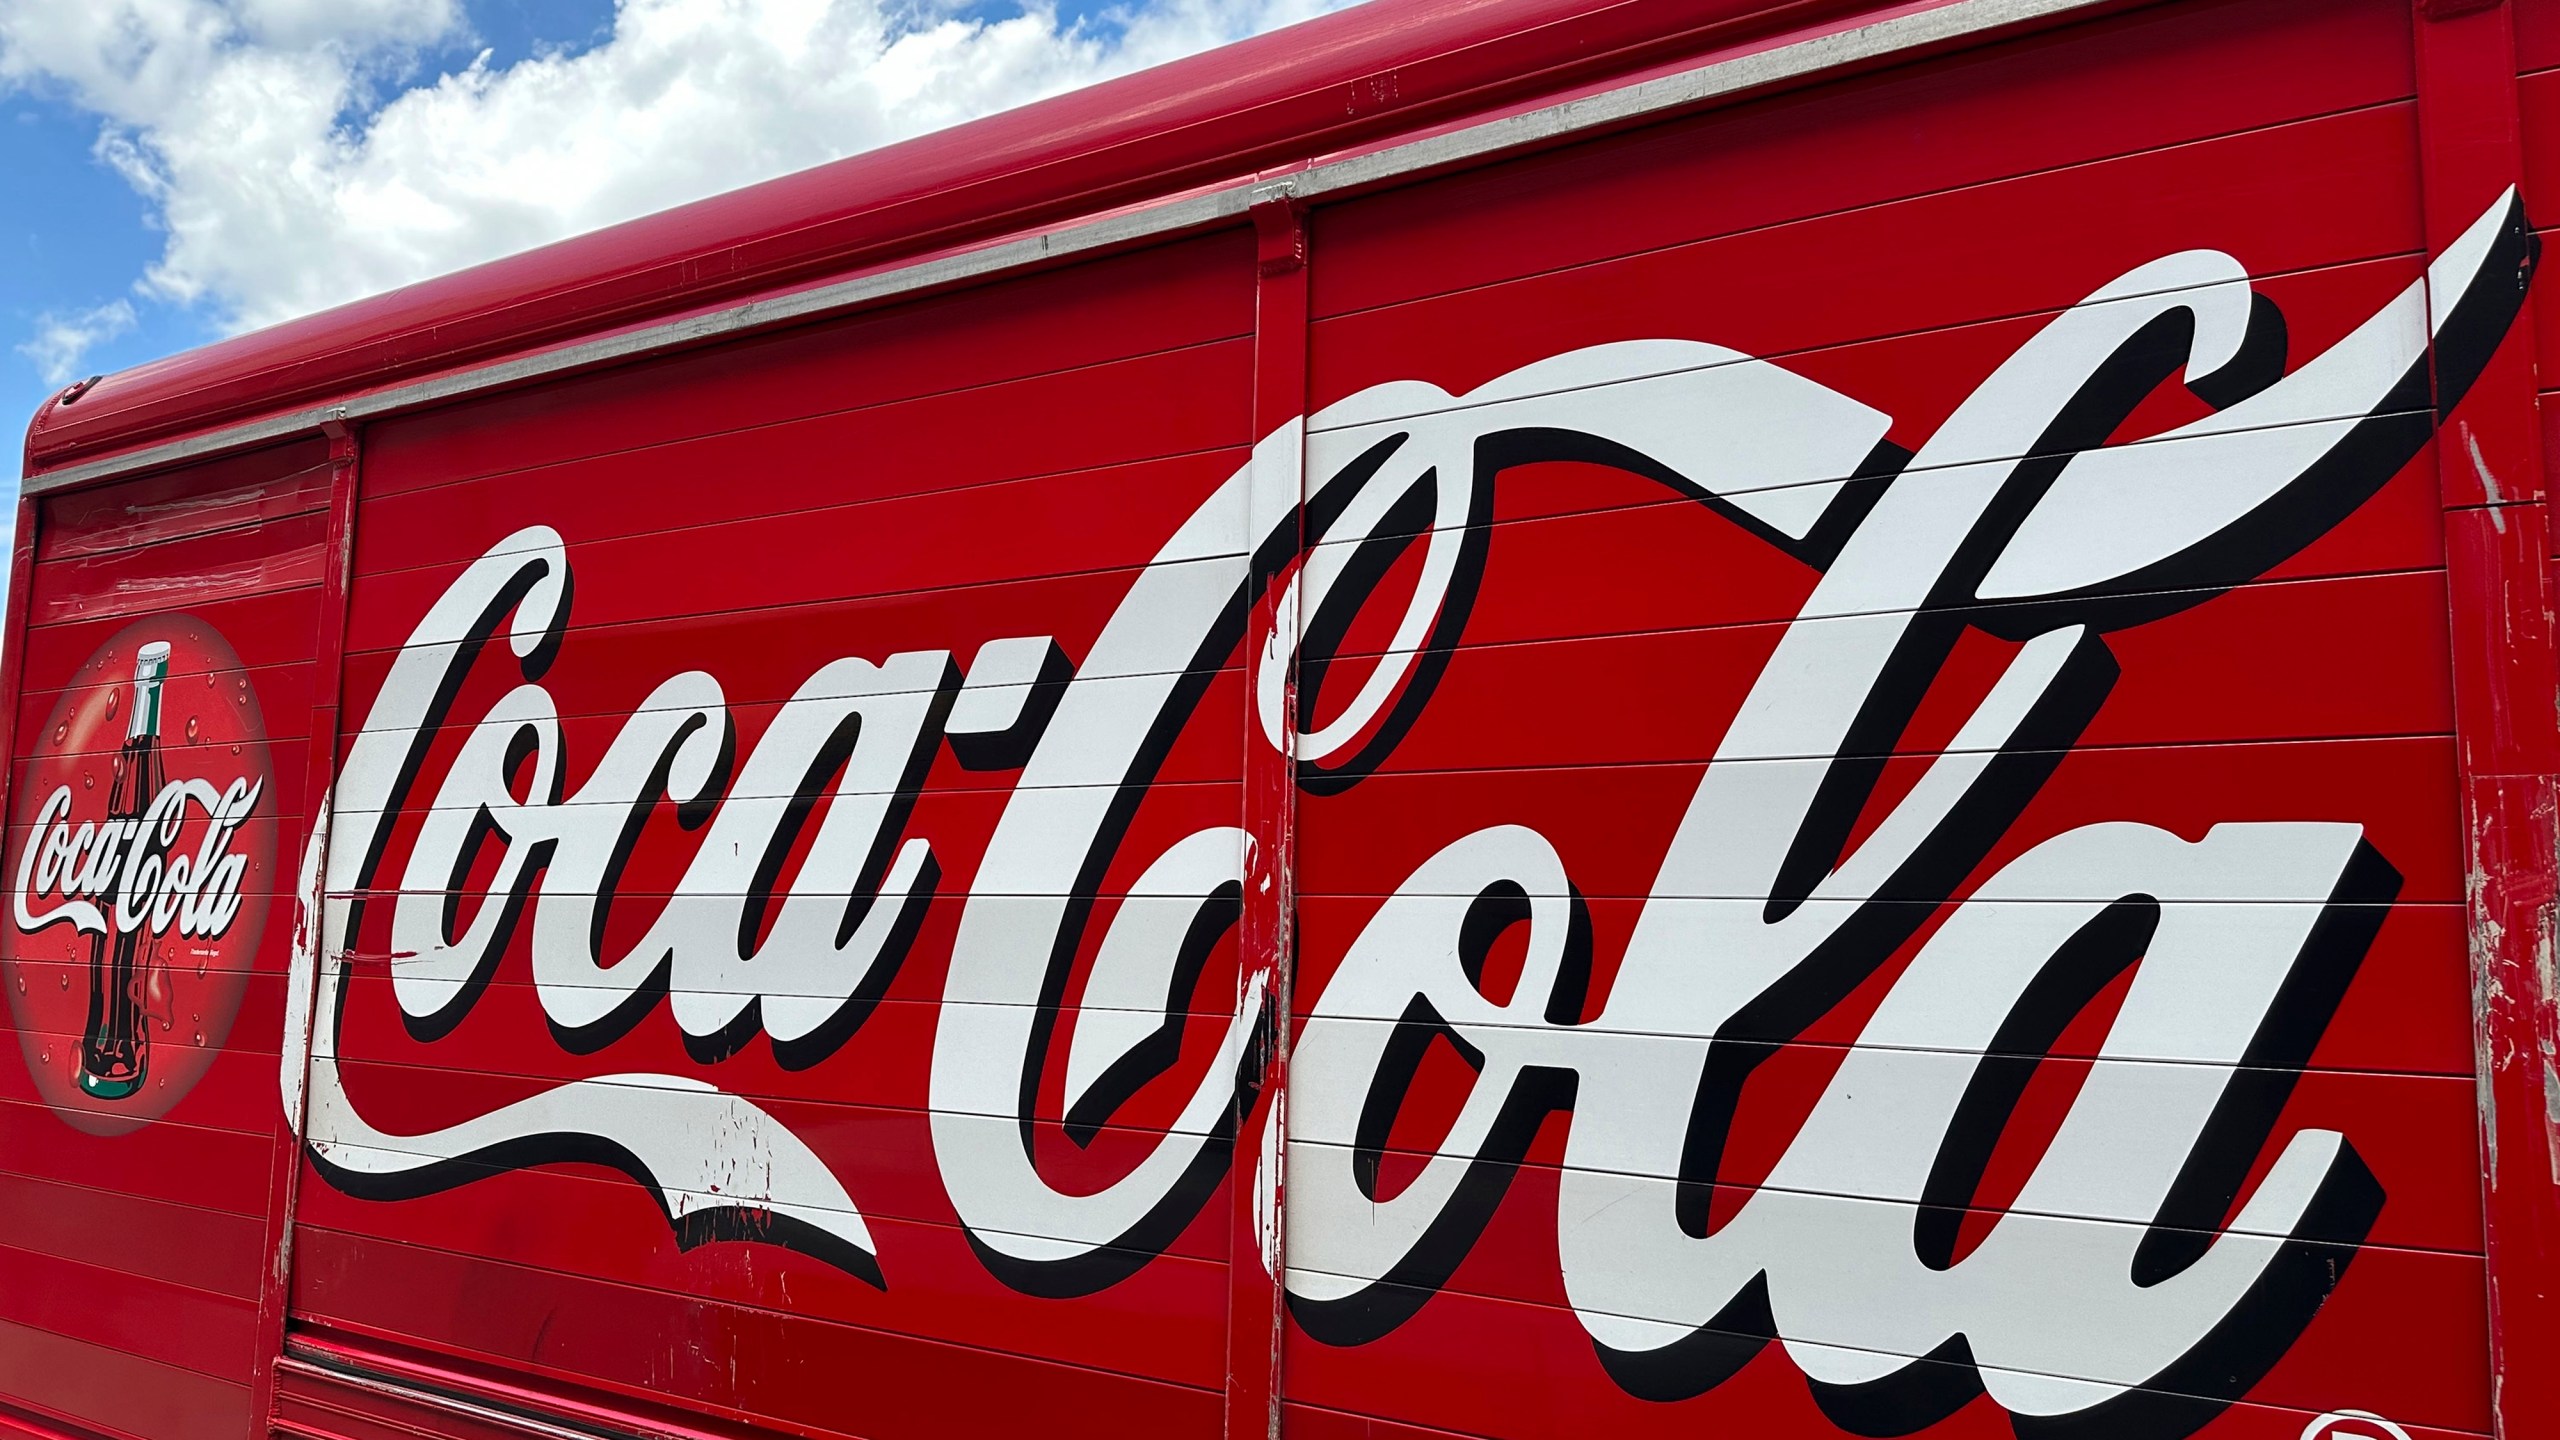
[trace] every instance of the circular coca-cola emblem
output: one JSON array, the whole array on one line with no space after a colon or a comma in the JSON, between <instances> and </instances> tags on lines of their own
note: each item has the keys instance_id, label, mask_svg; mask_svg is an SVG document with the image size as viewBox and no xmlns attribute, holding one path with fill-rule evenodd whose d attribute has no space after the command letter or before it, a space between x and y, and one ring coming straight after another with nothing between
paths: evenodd
<instances>
[{"instance_id":1,"label":"circular coca-cola emblem","mask_svg":"<svg viewBox=\"0 0 2560 1440\"><path fill-rule=\"evenodd\" d=\"M29 1070L43 1099L70 1125L100 1135L130 1131L168 1112L214 1062L237 1016L274 892L277 802L263 716L253 684L228 641L198 617L182 614L138 620L108 640L68 678L42 728L20 742L27 759L13 800L7 868L13 894L0 975Z\"/></svg>"}]
</instances>

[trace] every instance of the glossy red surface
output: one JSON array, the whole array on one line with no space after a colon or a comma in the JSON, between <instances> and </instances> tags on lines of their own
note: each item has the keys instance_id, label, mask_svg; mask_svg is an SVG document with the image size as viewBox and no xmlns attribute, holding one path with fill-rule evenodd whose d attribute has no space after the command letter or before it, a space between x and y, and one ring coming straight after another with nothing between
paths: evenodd
<instances>
[{"instance_id":1,"label":"glossy red surface","mask_svg":"<svg viewBox=\"0 0 2560 1440\"><path fill-rule=\"evenodd\" d=\"M2554 693L2533 213L2545 201L2560 0L2422 19L2400 0L2183 0L2094 17L1108 256L31 502L10 603L7 875L23 909L72 895L27 868L75 843L31 810L47 720L110 636L180 607L229 637L238 666L169 683L257 692L280 872L244 888L267 912L231 1024L167 1114L112 1138L66 1126L26 1067L0 1067L0 1410L97 1436L500 1437L512 1414L665 1437L1830 1437L2402 1440L2545 1433L2558 1186L2548 1180ZM1741 11L1377 9L1121 88L1169 108L1065 126L1038 152L910 147L914 194L864 191L862 160L109 383L76 407L58 457L599 326L1029 215L1392 135L1672 53ZM0 971L75 998L92 967L26 919L0 929ZM681 294L647 277L698 243L751 258ZM1385 110L1334 117L1346 75L1411 75ZM20 1046L82 1043L58 997ZM383 339L434 314L439 350Z\"/></svg>"}]
</instances>

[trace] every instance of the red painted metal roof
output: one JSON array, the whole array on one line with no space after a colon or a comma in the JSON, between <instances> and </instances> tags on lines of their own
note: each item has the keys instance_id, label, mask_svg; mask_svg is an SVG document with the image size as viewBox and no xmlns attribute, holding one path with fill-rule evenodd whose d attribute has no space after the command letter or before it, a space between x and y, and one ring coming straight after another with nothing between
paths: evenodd
<instances>
[{"instance_id":1,"label":"red painted metal roof","mask_svg":"<svg viewBox=\"0 0 2560 1440\"><path fill-rule=\"evenodd\" d=\"M1244 177L1546 91L1864 7L1842 0L1370 0L1367 4L1171 64L332 309L110 376L70 406L45 405L27 435L28 473L124 449L1010 231L1043 225L1165 193Z\"/></svg>"}]
</instances>

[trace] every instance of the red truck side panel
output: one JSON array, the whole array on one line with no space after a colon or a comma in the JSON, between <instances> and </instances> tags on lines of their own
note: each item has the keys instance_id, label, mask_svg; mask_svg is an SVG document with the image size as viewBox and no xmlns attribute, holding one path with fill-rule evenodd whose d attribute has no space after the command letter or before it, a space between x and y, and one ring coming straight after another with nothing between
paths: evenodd
<instances>
[{"instance_id":1,"label":"red truck side panel","mask_svg":"<svg viewBox=\"0 0 2560 1440\"><path fill-rule=\"evenodd\" d=\"M224 832L214 851L242 865L195 896L237 895L228 923L175 924L131 964L132 981L107 985L110 1007L130 990L148 1056L137 1093L104 1096L83 1087L97 1047L118 1028L115 1017L89 1014L114 941L75 915L18 936L0 962L22 1059L6 1088L11 1294L8 1401L34 1415L145 1435L237 1435L253 1424L250 1388L267 1267L268 1164L290 933L274 897L291 889L282 868L305 838L303 771L329 475L326 445L311 441L35 503L31 573L11 598L26 620L15 641L23 668L12 729L20 764L9 840L19 855L51 801L56 824L99 824L129 787L132 680L145 647L164 646L156 767L168 783L220 793L237 780L257 789L244 822ZM192 857L216 828L200 816L171 853Z\"/></svg>"},{"instance_id":2,"label":"red truck side panel","mask_svg":"<svg viewBox=\"0 0 2560 1440\"><path fill-rule=\"evenodd\" d=\"M38 494L13 593L1 982L27 1064L0 1076L0 1419L71 1435L1272 1436L2530 1437L2555 1427L2551 996L2555 693L2535 281L2560 9L2395 0L2190 0L2067 14L1982 42L1306 201L1275 184L1245 214L1087 259L396 411L267 448ZM106 383L30 441L52 467L1001 228L994 208L651 294L550 309L717 205ZM1703 27L1850 26L1874 15L1603 11L1538 21L1611 30L1611 65L1559 49L1475 114L1667 68ZM1159 184L1241 174L1454 117L1456 80L1353 137L1310 118L1149 168ZM1408 12L1438 75L1521 19ZM788 183L686 246L754 250L799 213ZM1316 60L1220 102L1223 127L1327 81ZM1091 160L1046 205L1140 181ZM857 195L811 229L903 212ZM446 349L400 348L446 306Z\"/></svg>"}]
</instances>

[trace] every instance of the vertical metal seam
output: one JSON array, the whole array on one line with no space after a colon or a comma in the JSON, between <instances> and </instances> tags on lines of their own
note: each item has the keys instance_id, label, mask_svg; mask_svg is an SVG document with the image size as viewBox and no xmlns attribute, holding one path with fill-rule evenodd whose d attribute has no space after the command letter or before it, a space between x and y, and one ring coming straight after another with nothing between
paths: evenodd
<instances>
[{"instance_id":1,"label":"vertical metal seam","mask_svg":"<svg viewBox=\"0 0 2560 1440\"><path fill-rule=\"evenodd\" d=\"M31 615L32 572L41 523L42 504L37 498L22 493L19 499L8 590L5 603L5 642L0 642L0 692L8 696L10 704L0 715L0 814L6 814L15 797L14 786L17 770L14 750L17 709L23 698L22 680L27 636Z\"/></svg>"},{"instance_id":2,"label":"vertical metal seam","mask_svg":"<svg viewBox=\"0 0 2560 1440\"><path fill-rule=\"evenodd\" d=\"M2560 657L2554 654L2549 527L2534 327L2527 307L2460 404L2440 411L2437 438L2453 706L2478 1102L2490 1423L2505 1440L2543 1433L2560 1395L2549 1376L2548 1347L2560 1333L2560 1076L2554 1072L2553 906L2560 837L2554 826L2555 771L2560 771ZM2511 8L2502 0L2419 0L2412 6L2419 198L2430 252L2441 252L2462 224L2524 178Z\"/></svg>"},{"instance_id":3,"label":"vertical metal seam","mask_svg":"<svg viewBox=\"0 0 2560 1440\"><path fill-rule=\"evenodd\" d=\"M1231 1187L1227 1360L1222 1431L1229 1440L1275 1440L1281 1428L1287 1088L1294 940L1296 793L1294 755L1297 613L1289 578L1303 550L1309 255L1306 212L1290 177L1256 186L1253 207L1256 299L1252 410L1255 465L1277 473L1257 473L1249 487L1247 545L1277 531L1270 548L1254 557L1244 658L1248 671L1271 644L1285 653L1277 746L1261 735L1255 707L1247 705L1240 741L1244 745L1242 806L1249 843L1239 934L1239 1003L1261 986L1265 1019L1261 1086L1239 1109Z\"/></svg>"},{"instance_id":4,"label":"vertical metal seam","mask_svg":"<svg viewBox=\"0 0 2560 1440\"><path fill-rule=\"evenodd\" d=\"M333 788L356 511L360 495L361 439L340 413L323 427L330 442L331 479L321 587L314 624L314 679L306 748L304 841L314 893L299 893L291 952L299 956L306 942L316 947L324 930L327 816ZM267 1267L262 1279L252 1378L252 1414L263 1428L275 1421L281 1359L290 1315L294 1216L302 1172L301 1153L313 1027L313 987L318 970L296 967L288 971L287 987L305 986L303 995L287 995L285 1013L288 1031L300 1016L299 1032L280 1035L279 1102L271 1152L266 1245ZM285 1085L284 1066L299 1065L301 1082Z\"/></svg>"}]
</instances>

